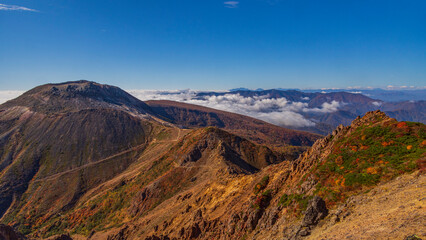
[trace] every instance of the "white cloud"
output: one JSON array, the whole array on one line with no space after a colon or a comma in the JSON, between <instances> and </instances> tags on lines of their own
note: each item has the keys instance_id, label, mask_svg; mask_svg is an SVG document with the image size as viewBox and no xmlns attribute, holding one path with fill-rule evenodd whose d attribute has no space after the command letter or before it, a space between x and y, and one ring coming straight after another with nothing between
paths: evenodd
<instances>
[{"instance_id":1,"label":"white cloud","mask_svg":"<svg viewBox=\"0 0 426 240\"><path fill-rule=\"evenodd\" d=\"M382 103L380 102L375 101L371 103L376 106L377 106L377 107L382 105Z\"/></svg>"},{"instance_id":2,"label":"white cloud","mask_svg":"<svg viewBox=\"0 0 426 240\"><path fill-rule=\"evenodd\" d=\"M316 125L311 121L306 119L298 112L302 112L308 105L307 103L297 102L290 102L285 98L271 98L267 95L248 97L241 96L240 94L234 94L230 93L225 95L215 96L207 96L200 98L195 98L185 102L204 106L217 109L241 114L253 117L278 125L294 126L295 127L311 126Z\"/></svg>"},{"instance_id":3,"label":"white cloud","mask_svg":"<svg viewBox=\"0 0 426 240\"><path fill-rule=\"evenodd\" d=\"M188 90L173 90L169 91L153 90L127 90L127 92L139 99L143 101L152 100L170 100L183 102L191 100L191 99L196 97L196 91L191 90L187 89Z\"/></svg>"},{"instance_id":4,"label":"white cloud","mask_svg":"<svg viewBox=\"0 0 426 240\"><path fill-rule=\"evenodd\" d=\"M25 92L23 91L6 90L4 91L0 91L0 104L1 104L7 101L15 98L21 95L21 94Z\"/></svg>"},{"instance_id":5,"label":"white cloud","mask_svg":"<svg viewBox=\"0 0 426 240\"><path fill-rule=\"evenodd\" d=\"M389 85L384 89L389 90L422 90L426 89L426 86L399 86Z\"/></svg>"},{"instance_id":6,"label":"white cloud","mask_svg":"<svg viewBox=\"0 0 426 240\"><path fill-rule=\"evenodd\" d=\"M0 12L1 10L6 11L25 11L38 12L38 10L33 9L21 6L13 5L0 4Z\"/></svg>"},{"instance_id":7,"label":"white cloud","mask_svg":"<svg viewBox=\"0 0 426 240\"><path fill-rule=\"evenodd\" d=\"M224 2L225 6L225 7L230 8L237 8L239 3L238 1L226 1Z\"/></svg>"},{"instance_id":8,"label":"white cloud","mask_svg":"<svg viewBox=\"0 0 426 240\"><path fill-rule=\"evenodd\" d=\"M331 103L325 102L321 105L321 108L306 108L302 110L305 112L309 112L324 113L328 113L337 111L339 107L346 104L342 103L341 103L337 101L333 100Z\"/></svg>"},{"instance_id":9,"label":"white cloud","mask_svg":"<svg viewBox=\"0 0 426 240\"><path fill-rule=\"evenodd\" d=\"M170 100L199 105L221 110L237 113L263 120L270 123L283 126L296 127L315 126L314 122L304 117L302 113L310 112L327 113L335 111L343 104L336 101L329 103L323 103L320 108L309 108L308 103L300 101L294 102L289 101L285 98L272 98L268 95L245 97L241 95L230 92L219 96L211 95L197 95L198 91L188 90L158 91L153 90L128 90L129 93L142 100ZM308 100L307 97L302 100Z\"/></svg>"},{"instance_id":10,"label":"white cloud","mask_svg":"<svg viewBox=\"0 0 426 240\"><path fill-rule=\"evenodd\" d=\"M314 122L307 119L303 117L300 113L289 111L285 111L281 112L260 113L258 118L252 114L252 117L254 117L276 125L294 127L305 127L314 126L315 124Z\"/></svg>"}]
</instances>

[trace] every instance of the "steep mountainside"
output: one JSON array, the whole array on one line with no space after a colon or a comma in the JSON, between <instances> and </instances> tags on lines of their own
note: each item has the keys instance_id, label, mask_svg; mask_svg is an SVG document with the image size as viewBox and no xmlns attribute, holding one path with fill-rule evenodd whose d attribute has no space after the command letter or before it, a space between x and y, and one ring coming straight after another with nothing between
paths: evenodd
<instances>
[{"instance_id":1,"label":"steep mountainside","mask_svg":"<svg viewBox=\"0 0 426 240\"><path fill-rule=\"evenodd\" d=\"M13 222L26 214L55 214L73 206L82 194L97 185L110 179L128 167L145 148L159 123L147 120L155 116L147 114L149 107L118 88L85 81L44 85L31 90L23 95L0 106L0 215L4 221ZM27 226L19 226L24 233L28 232Z\"/></svg>"}]
</instances>

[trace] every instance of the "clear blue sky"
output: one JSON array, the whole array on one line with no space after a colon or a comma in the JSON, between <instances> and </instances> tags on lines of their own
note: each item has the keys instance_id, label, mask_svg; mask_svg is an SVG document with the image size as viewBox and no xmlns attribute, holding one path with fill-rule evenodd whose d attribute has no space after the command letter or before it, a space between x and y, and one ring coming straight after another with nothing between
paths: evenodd
<instances>
[{"instance_id":1,"label":"clear blue sky","mask_svg":"<svg viewBox=\"0 0 426 240\"><path fill-rule=\"evenodd\" d=\"M310 0L243 0L239 1L201 0L141 0L137 1L115 0L0 0L0 90L18 89L24 90L43 83L86 79L119 86L125 89L226 89L238 87L258 88L310 88L360 86L411 85L426 86L426 0Z\"/></svg>"}]
</instances>

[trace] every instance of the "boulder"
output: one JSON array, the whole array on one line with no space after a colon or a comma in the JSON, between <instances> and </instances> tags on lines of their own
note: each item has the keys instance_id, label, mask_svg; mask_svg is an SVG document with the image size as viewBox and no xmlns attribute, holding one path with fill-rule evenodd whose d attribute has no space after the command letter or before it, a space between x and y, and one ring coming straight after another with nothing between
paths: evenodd
<instances>
[{"instance_id":1,"label":"boulder","mask_svg":"<svg viewBox=\"0 0 426 240\"><path fill-rule=\"evenodd\" d=\"M328 209L326 208L326 204L324 200L321 198L317 196L315 196L309 203L302 222L302 226L312 226L318 224L319 221L324 218L328 215Z\"/></svg>"}]
</instances>

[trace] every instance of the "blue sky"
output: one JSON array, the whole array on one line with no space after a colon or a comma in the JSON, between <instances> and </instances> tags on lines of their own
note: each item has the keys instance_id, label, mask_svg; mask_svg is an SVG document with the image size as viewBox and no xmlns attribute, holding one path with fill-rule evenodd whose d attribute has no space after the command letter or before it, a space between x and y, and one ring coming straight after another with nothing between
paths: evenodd
<instances>
[{"instance_id":1,"label":"blue sky","mask_svg":"<svg viewBox=\"0 0 426 240\"><path fill-rule=\"evenodd\" d=\"M148 1L78 0L0 0L0 90L25 90L44 83L85 79L119 86L125 89L228 89L237 87L260 88L324 88L356 86L384 87L388 85L426 86L426 1L422 0L341 0L337 1L315 0L252 0L230 1L206 0L181 0L177 1L163 0Z\"/></svg>"}]
</instances>

